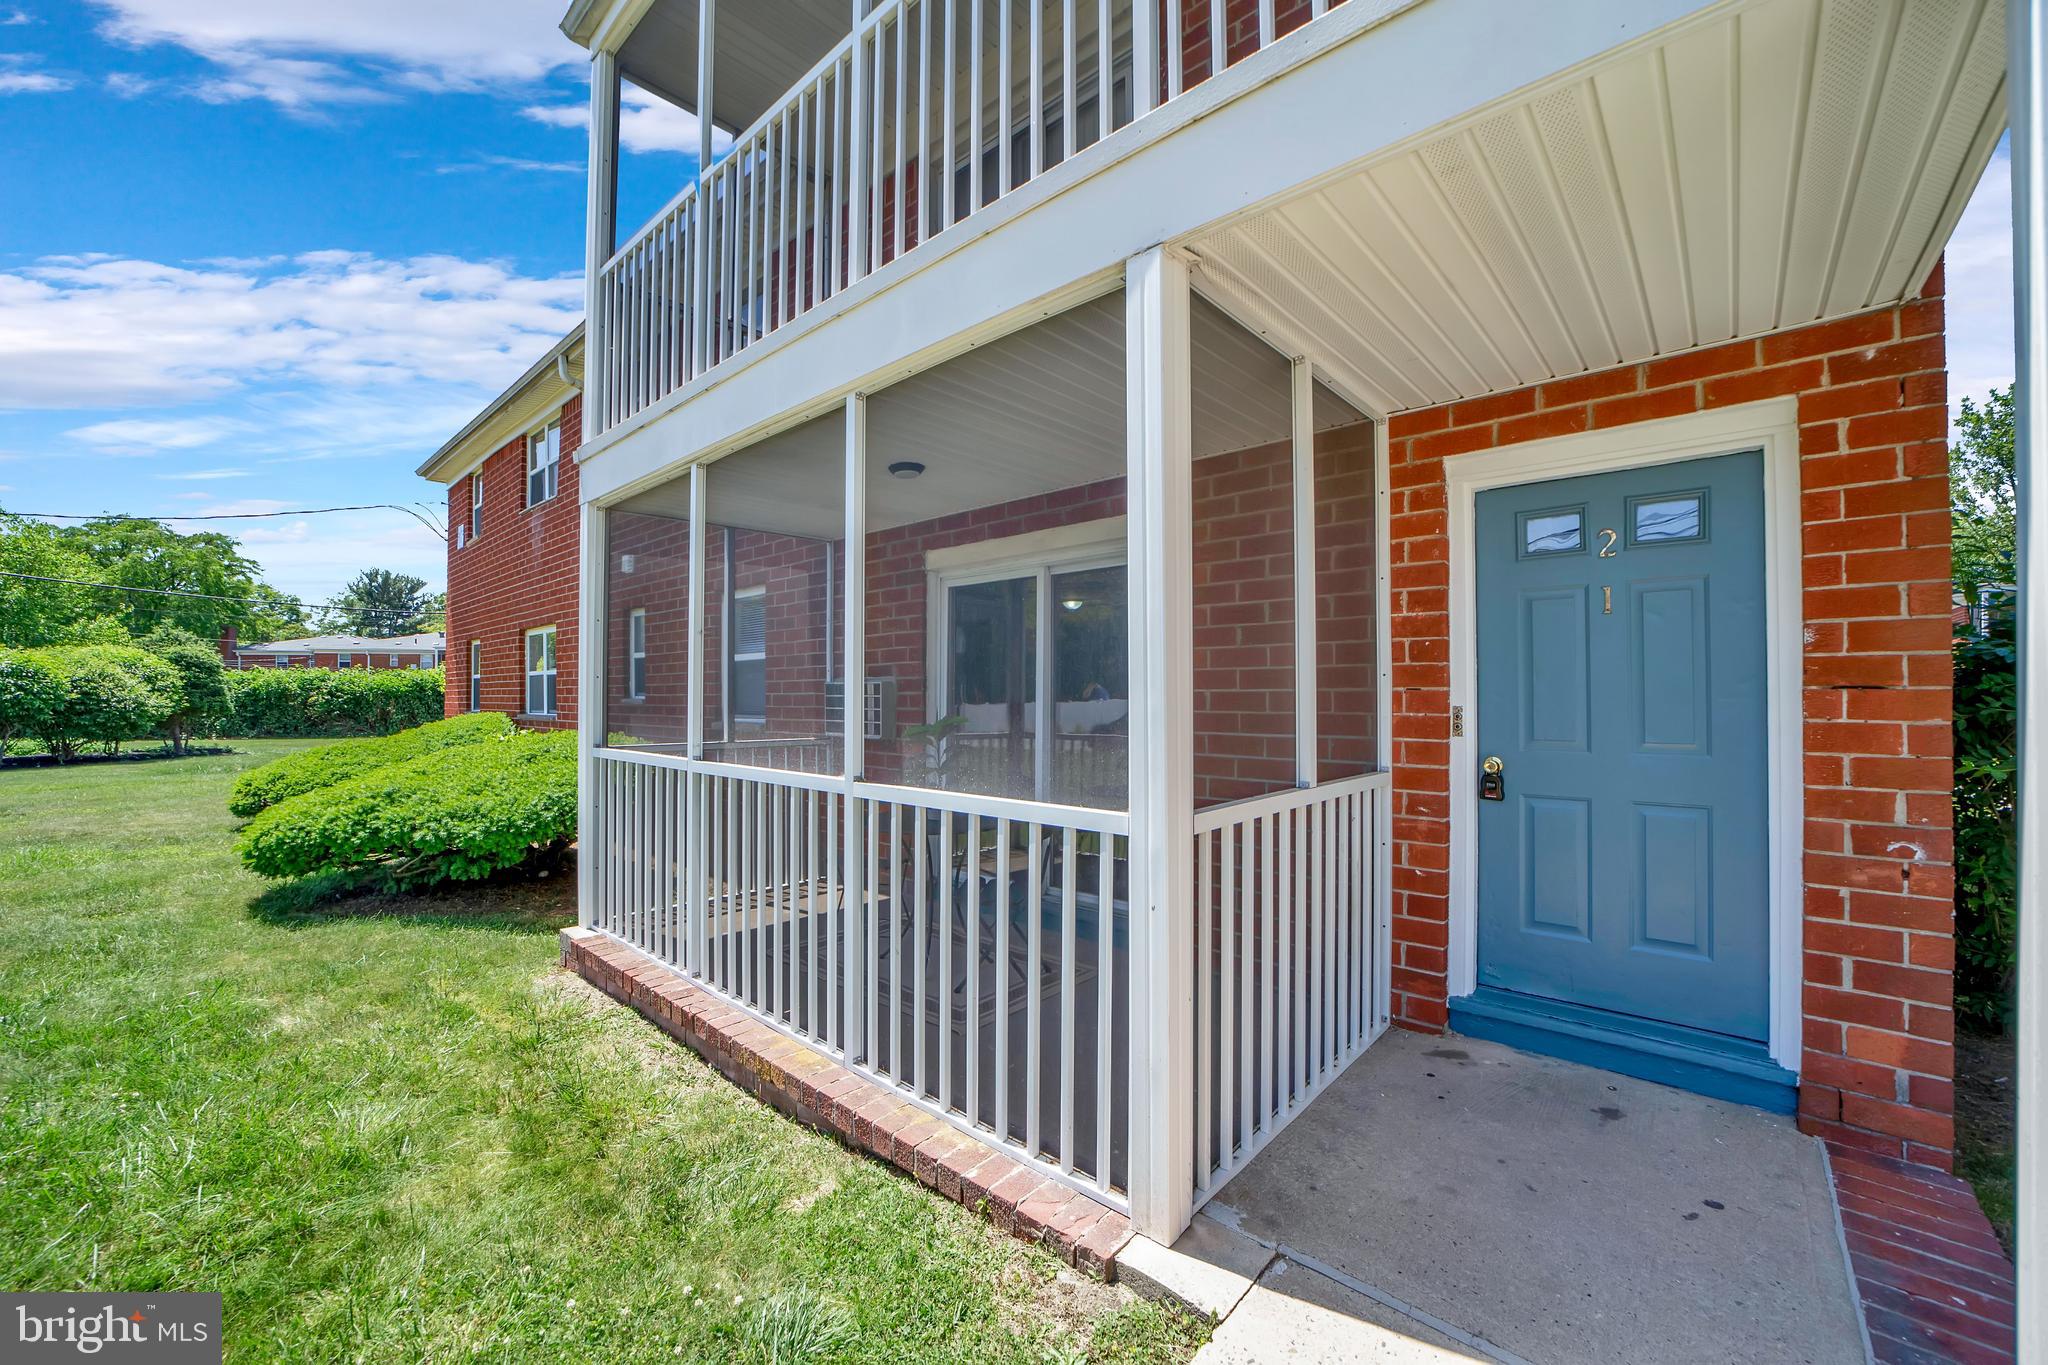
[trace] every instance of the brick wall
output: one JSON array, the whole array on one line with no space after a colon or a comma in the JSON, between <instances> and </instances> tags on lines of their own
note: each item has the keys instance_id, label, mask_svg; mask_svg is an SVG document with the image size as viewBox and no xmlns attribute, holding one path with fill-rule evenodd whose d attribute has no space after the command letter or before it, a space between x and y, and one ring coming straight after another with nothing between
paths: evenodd
<instances>
[{"instance_id":1,"label":"brick wall","mask_svg":"<svg viewBox=\"0 0 2048 1365\"><path fill-rule=\"evenodd\" d=\"M466 524L470 513L471 476L484 480L483 532L458 550L451 539L448 555L447 714L468 710L469 650L473 639L483 644L483 708L518 715L532 727L574 726L576 716L578 623L579 483L575 454L581 438L580 398L572 397L561 411L561 449L557 495L536 507L526 507L524 435L487 457L474 475L456 480L449 490L449 525ZM525 631L545 625L556 625L558 714L554 719L524 718Z\"/></svg>"},{"instance_id":2,"label":"brick wall","mask_svg":"<svg viewBox=\"0 0 2048 1365\"><path fill-rule=\"evenodd\" d=\"M1803 544L1805 818L1804 1041L1800 1103L1801 1126L1878 1152L1946 1165L1952 1145L1952 926L1950 578L1943 313L1939 270L1916 300L1850 318L1401 416L1390 424L1391 554L1394 715L1394 1010L1403 1025L1440 1030L1446 1019L1449 801L1448 555L1443 462L1471 451L1784 395L1798 396Z\"/></svg>"}]
</instances>

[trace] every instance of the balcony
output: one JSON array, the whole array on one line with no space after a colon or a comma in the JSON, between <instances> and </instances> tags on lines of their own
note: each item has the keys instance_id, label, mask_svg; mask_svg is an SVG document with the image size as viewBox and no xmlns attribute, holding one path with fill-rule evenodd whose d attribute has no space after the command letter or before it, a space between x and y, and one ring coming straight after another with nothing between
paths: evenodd
<instances>
[{"instance_id":1,"label":"balcony","mask_svg":"<svg viewBox=\"0 0 2048 1365\"><path fill-rule=\"evenodd\" d=\"M616 251L597 259L611 239L610 207L594 197L586 441L618 428L835 299L866 277L945 238L969 235L982 211L1316 19L1344 0L1178 0L1172 14L1129 0L882 0L833 42L832 5L790 0L766 29L752 7L731 6L703 26L696 4L656 8L597 73L593 123L595 184L609 181L603 160L615 150L616 71L688 108L708 104L720 125L750 119L716 160L708 127L703 143L705 171ZM708 26L721 53L749 52L748 62L726 58L716 82L702 46ZM772 75L823 49L812 65L777 96ZM1373 5L1382 16L1407 6Z\"/></svg>"}]
</instances>

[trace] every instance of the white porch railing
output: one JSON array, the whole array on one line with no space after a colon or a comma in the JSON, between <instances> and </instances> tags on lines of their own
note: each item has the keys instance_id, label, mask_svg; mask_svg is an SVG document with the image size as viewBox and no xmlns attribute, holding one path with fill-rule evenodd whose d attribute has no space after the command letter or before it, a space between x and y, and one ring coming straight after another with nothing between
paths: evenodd
<instances>
[{"instance_id":1,"label":"white porch railing","mask_svg":"<svg viewBox=\"0 0 2048 1365\"><path fill-rule=\"evenodd\" d=\"M1386 829L1389 777L1371 775L1210 807L1195 816L1196 901L1195 1092L1195 1205L1199 1208L1377 1036L1381 837Z\"/></svg>"},{"instance_id":2,"label":"white porch railing","mask_svg":"<svg viewBox=\"0 0 2048 1365\"><path fill-rule=\"evenodd\" d=\"M1176 0L1162 7L1127 0L884 0L719 159L603 265L594 290L586 377L591 435L622 423L904 253L933 240L1001 197L1322 13L1334 0Z\"/></svg>"},{"instance_id":3,"label":"white porch railing","mask_svg":"<svg viewBox=\"0 0 2048 1365\"><path fill-rule=\"evenodd\" d=\"M848 781L844 778L607 748L596 755L593 825L582 855L596 859L591 922L982 1139L1111 1204L1127 1208L1129 1003L1126 814Z\"/></svg>"}]
</instances>

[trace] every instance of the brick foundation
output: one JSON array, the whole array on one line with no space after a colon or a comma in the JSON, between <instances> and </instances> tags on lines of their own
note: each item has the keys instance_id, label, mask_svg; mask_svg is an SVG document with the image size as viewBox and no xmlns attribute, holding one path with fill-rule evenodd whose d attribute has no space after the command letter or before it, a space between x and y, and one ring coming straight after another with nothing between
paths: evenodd
<instances>
[{"instance_id":1,"label":"brick foundation","mask_svg":"<svg viewBox=\"0 0 2048 1365\"><path fill-rule=\"evenodd\" d=\"M1799 1103L1802 1128L1877 1154L1947 1167L1953 1144L1950 585L1946 384L1940 270L1917 299L1857 316L1395 417L1390 425L1390 548L1394 765L1394 1013L1399 1024L1432 1032L1446 1026L1449 895L1449 580L1444 463L1469 452L1795 394L1800 434L1804 652L1804 1045Z\"/></svg>"},{"instance_id":2,"label":"brick foundation","mask_svg":"<svg viewBox=\"0 0 2048 1365\"><path fill-rule=\"evenodd\" d=\"M1873 1358L1882 1365L1915 1365L1932 1360L1992 1363L2015 1359L2016 1274L1966 1182L1925 1167L1830 1143L1833 1185L1860 1307L1870 1336Z\"/></svg>"},{"instance_id":3,"label":"brick foundation","mask_svg":"<svg viewBox=\"0 0 2048 1365\"><path fill-rule=\"evenodd\" d=\"M942 1195L985 1214L997 1227L1026 1241L1041 1244L1066 1263L1104 1280L1114 1279L1115 1258L1133 1234L1127 1216L1043 1175L909 1103L890 1087L872 1082L764 1023L669 968L596 931L574 927L561 932L562 964L689 1046L734 1083L809 1126L834 1134L852 1147L890 1163Z\"/></svg>"}]
</instances>

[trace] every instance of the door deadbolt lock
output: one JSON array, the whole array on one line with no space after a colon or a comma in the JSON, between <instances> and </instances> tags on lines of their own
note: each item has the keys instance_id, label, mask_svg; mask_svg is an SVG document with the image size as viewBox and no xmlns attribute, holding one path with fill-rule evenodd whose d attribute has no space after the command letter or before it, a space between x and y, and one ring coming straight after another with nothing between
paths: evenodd
<instances>
[{"instance_id":1,"label":"door deadbolt lock","mask_svg":"<svg viewBox=\"0 0 2048 1365\"><path fill-rule=\"evenodd\" d=\"M1479 790L1479 798L1483 800L1498 801L1504 800L1504 766L1499 756L1489 756L1483 761Z\"/></svg>"}]
</instances>

